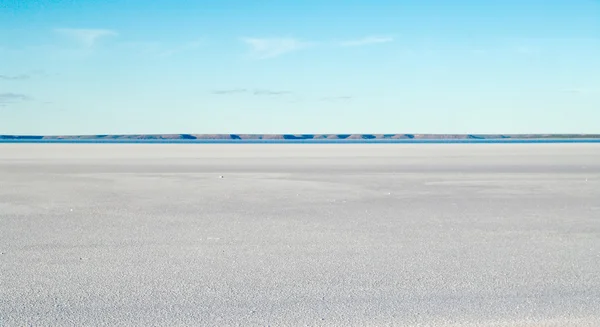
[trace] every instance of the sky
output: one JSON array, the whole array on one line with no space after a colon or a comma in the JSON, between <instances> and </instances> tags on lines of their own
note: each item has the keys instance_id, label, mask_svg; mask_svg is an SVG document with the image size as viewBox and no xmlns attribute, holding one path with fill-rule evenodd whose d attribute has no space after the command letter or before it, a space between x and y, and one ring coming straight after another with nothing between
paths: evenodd
<instances>
[{"instance_id":1,"label":"sky","mask_svg":"<svg viewBox=\"0 0 600 327\"><path fill-rule=\"evenodd\" d=\"M205 0L0 0L0 134L54 134L230 133L600 133L600 0L506 0L500 1L448 0Z\"/></svg>"}]
</instances>

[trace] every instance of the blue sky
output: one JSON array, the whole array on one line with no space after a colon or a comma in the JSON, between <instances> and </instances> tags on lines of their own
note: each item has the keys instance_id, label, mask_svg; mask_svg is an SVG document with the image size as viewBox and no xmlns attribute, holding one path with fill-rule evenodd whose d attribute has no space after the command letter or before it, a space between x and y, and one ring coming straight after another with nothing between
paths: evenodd
<instances>
[{"instance_id":1,"label":"blue sky","mask_svg":"<svg viewBox=\"0 0 600 327\"><path fill-rule=\"evenodd\" d=\"M501 1L447 0L328 0L267 1L235 0L192 1L168 0L1 0L0 5L0 134L202 133L600 133L600 0L507 0Z\"/></svg>"}]
</instances>

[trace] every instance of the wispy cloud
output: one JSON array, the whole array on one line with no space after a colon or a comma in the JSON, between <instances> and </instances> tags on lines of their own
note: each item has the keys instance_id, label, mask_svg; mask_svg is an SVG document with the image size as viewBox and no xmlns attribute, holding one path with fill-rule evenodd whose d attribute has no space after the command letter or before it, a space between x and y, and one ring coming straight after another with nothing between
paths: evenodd
<instances>
[{"instance_id":1,"label":"wispy cloud","mask_svg":"<svg viewBox=\"0 0 600 327\"><path fill-rule=\"evenodd\" d=\"M291 91L274 90L264 89L254 89L254 90L242 88L238 88L234 89L225 89L212 91L213 94L220 95L244 94L250 94L256 96L277 96L291 94Z\"/></svg>"},{"instance_id":2,"label":"wispy cloud","mask_svg":"<svg viewBox=\"0 0 600 327\"><path fill-rule=\"evenodd\" d=\"M561 91L562 93L577 94L581 94L586 93L587 90L583 89L575 88L569 88L565 89L562 89Z\"/></svg>"},{"instance_id":3,"label":"wispy cloud","mask_svg":"<svg viewBox=\"0 0 600 327\"><path fill-rule=\"evenodd\" d=\"M95 45L98 40L105 37L116 36L119 34L115 31L107 29L85 29L63 28L59 28L54 30L55 32L72 39L86 47L91 47Z\"/></svg>"},{"instance_id":4,"label":"wispy cloud","mask_svg":"<svg viewBox=\"0 0 600 327\"><path fill-rule=\"evenodd\" d=\"M4 93L0 93L0 106L4 107L10 104L30 100L33 98L25 94L15 93L10 92L6 92Z\"/></svg>"},{"instance_id":5,"label":"wispy cloud","mask_svg":"<svg viewBox=\"0 0 600 327\"><path fill-rule=\"evenodd\" d=\"M279 56L306 48L312 45L312 43L303 41L293 38L243 38L241 41L250 46L253 56L259 59L264 59L277 57Z\"/></svg>"},{"instance_id":6,"label":"wispy cloud","mask_svg":"<svg viewBox=\"0 0 600 327\"><path fill-rule=\"evenodd\" d=\"M31 78L31 76L26 74L21 74L19 75L0 75L0 80L16 81L21 80L25 80Z\"/></svg>"},{"instance_id":7,"label":"wispy cloud","mask_svg":"<svg viewBox=\"0 0 600 327\"><path fill-rule=\"evenodd\" d=\"M363 46L377 44L393 42L394 38L389 36L369 36L363 38L351 40L347 40L339 43L339 45L347 47L358 46Z\"/></svg>"},{"instance_id":8,"label":"wispy cloud","mask_svg":"<svg viewBox=\"0 0 600 327\"><path fill-rule=\"evenodd\" d=\"M259 95L257 96L263 95L270 96L274 96L290 94L292 93L290 91L286 91L268 90L254 90L253 93L253 95Z\"/></svg>"}]
</instances>

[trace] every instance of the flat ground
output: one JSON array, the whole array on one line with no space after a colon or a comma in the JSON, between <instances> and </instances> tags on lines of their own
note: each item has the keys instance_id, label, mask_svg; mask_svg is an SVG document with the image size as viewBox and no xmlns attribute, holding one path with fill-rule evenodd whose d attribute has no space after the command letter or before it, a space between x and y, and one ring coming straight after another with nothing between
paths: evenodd
<instances>
[{"instance_id":1,"label":"flat ground","mask_svg":"<svg viewBox=\"0 0 600 327\"><path fill-rule=\"evenodd\" d=\"M600 144L550 144L290 145L272 144L252 145L0 144L0 326L111 326L115 325L162 326L266 326L332 325L341 326L600 326Z\"/></svg>"}]
</instances>

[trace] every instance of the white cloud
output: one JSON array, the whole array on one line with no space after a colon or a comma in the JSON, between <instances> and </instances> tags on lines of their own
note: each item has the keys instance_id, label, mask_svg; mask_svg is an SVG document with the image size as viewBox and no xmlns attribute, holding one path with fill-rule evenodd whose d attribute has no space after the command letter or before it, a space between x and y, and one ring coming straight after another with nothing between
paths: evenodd
<instances>
[{"instance_id":1,"label":"white cloud","mask_svg":"<svg viewBox=\"0 0 600 327\"><path fill-rule=\"evenodd\" d=\"M241 40L252 48L252 55L260 59L273 58L284 54L303 49L311 45L311 43L305 42L292 38L244 38Z\"/></svg>"},{"instance_id":2,"label":"white cloud","mask_svg":"<svg viewBox=\"0 0 600 327\"><path fill-rule=\"evenodd\" d=\"M362 46L375 44L388 43L394 41L393 37L387 36L370 36L359 39L351 40L344 41L339 44L342 46L348 46L346 47L355 46Z\"/></svg>"},{"instance_id":3,"label":"white cloud","mask_svg":"<svg viewBox=\"0 0 600 327\"><path fill-rule=\"evenodd\" d=\"M105 37L113 36L117 36L119 34L115 31L106 29L81 29L63 28L59 28L54 31L65 36L73 39L78 42L87 47L92 47L96 43L98 39Z\"/></svg>"}]
</instances>

